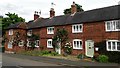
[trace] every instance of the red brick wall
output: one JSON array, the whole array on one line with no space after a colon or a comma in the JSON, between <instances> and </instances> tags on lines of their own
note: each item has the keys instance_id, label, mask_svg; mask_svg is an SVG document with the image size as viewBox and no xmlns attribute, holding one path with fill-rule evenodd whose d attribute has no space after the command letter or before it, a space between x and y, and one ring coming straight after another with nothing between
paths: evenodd
<instances>
[{"instance_id":1,"label":"red brick wall","mask_svg":"<svg viewBox=\"0 0 120 68\"><path fill-rule=\"evenodd\" d=\"M72 45L73 38L74 39L81 39L83 42L83 49L81 50L73 49L73 50L72 54L76 54L75 55L82 53L85 53L85 41L88 40L92 40L96 43L101 42L108 39L120 39L120 32L106 32L105 29L105 23L103 22L96 22L92 23L84 23L83 26L83 32L81 33L77 33L73 34L72 31L72 25L60 26L55 26L55 32L57 28L65 28L68 32L69 41L70 41ZM46 28L41 28L40 33L41 40L40 38L41 45L44 45L45 47L46 50L47 48L46 49L47 45L47 39L50 39L54 36L52 35L48 35L47 32L47 28L45 27Z\"/></svg>"},{"instance_id":2,"label":"red brick wall","mask_svg":"<svg viewBox=\"0 0 120 68\"><path fill-rule=\"evenodd\" d=\"M7 41L5 43L5 50L8 51L14 51L15 48L17 51L25 49L23 48L25 47L21 47L17 46L16 48L14 47L11 49L8 48L8 43L10 39L10 37L13 37L17 31L18 33L19 31L21 39L25 41L26 41L26 30L22 29L13 29L13 35L9 35L9 30L6 31L6 35L5 35L7 39Z\"/></svg>"},{"instance_id":3,"label":"red brick wall","mask_svg":"<svg viewBox=\"0 0 120 68\"><path fill-rule=\"evenodd\" d=\"M120 31L118 32L106 32L105 29L105 23L103 22L96 22L92 23L84 23L83 26L83 32L81 33L72 33L72 25L60 26L55 26L55 30L54 34L55 33L57 28L65 28L68 32L69 41L70 41L72 45L73 43L72 44L73 40L74 39L81 39L83 42L83 49L77 50L78 49L73 49L72 54L76 55L81 53L85 53L85 41L88 40L92 40L96 43L102 42L102 41L110 39L110 40L113 39L117 40L118 38L120 41ZM51 48L47 48L47 39L52 39L54 35L51 35L47 34L47 27L43 27L45 28L32 29L33 33L39 35L40 37L40 45L43 46L44 46L44 50L52 50ZM19 31L20 33L25 34L26 31L25 30L15 29L15 31ZM7 34L6 37L9 38L8 34L8 30L6 33ZM21 36L24 40L26 37L22 36ZM6 50L9 50L11 49L8 49L6 46ZM8 43L4 44L7 46Z\"/></svg>"}]
</instances>

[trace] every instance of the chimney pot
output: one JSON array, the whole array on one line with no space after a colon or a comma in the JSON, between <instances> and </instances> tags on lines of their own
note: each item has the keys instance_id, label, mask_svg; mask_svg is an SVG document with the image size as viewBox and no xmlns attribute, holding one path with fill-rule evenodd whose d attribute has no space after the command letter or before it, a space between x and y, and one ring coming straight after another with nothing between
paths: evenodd
<instances>
[{"instance_id":1,"label":"chimney pot","mask_svg":"<svg viewBox=\"0 0 120 68\"><path fill-rule=\"evenodd\" d=\"M55 13L54 8L51 8L50 11L50 17L54 17L55 15Z\"/></svg>"},{"instance_id":2,"label":"chimney pot","mask_svg":"<svg viewBox=\"0 0 120 68\"><path fill-rule=\"evenodd\" d=\"M74 1L73 0L73 4L71 6L71 14L73 14L77 12L77 8Z\"/></svg>"},{"instance_id":3,"label":"chimney pot","mask_svg":"<svg viewBox=\"0 0 120 68\"><path fill-rule=\"evenodd\" d=\"M34 20L37 20L35 19L39 18L38 12L36 11L35 10L34 16Z\"/></svg>"}]
</instances>

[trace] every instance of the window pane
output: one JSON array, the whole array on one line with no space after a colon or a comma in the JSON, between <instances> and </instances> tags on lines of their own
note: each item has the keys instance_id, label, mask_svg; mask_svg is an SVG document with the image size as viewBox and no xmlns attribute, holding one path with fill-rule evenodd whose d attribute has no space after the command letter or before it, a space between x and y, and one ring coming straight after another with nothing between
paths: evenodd
<instances>
[{"instance_id":1,"label":"window pane","mask_svg":"<svg viewBox=\"0 0 120 68\"><path fill-rule=\"evenodd\" d=\"M78 30L79 28L77 24L76 28L78 32Z\"/></svg>"},{"instance_id":2,"label":"window pane","mask_svg":"<svg viewBox=\"0 0 120 68\"><path fill-rule=\"evenodd\" d=\"M74 29L75 32L75 26L73 27Z\"/></svg>"},{"instance_id":3,"label":"window pane","mask_svg":"<svg viewBox=\"0 0 120 68\"><path fill-rule=\"evenodd\" d=\"M107 22L107 30L110 30L110 22Z\"/></svg>"},{"instance_id":4,"label":"window pane","mask_svg":"<svg viewBox=\"0 0 120 68\"><path fill-rule=\"evenodd\" d=\"M113 21L112 22L113 30L115 30L115 23L117 22Z\"/></svg>"},{"instance_id":5,"label":"window pane","mask_svg":"<svg viewBox=\"0 0 120 68\"><path fill-rule=\"evenodd\" d=\"M112 49L115 50L115 42L112 42Z\"/></svg>"},{"instance_id":6,"label":"window pane","mask_svg":"<svg viewBox=\"0 0 120 68\"><path fill-rule=\"evenodd\" d=\"M82 26L80 24L79 28L81 32L82 30Z\"/></svg>"},{"instance_id":7,"label":"window pane","mask_svg":"<svg viewBox=\"0 0 120 68\"><path fill-rule=\"evenodd\" d=\"M120 50L120 42L117 42L117 50Z\"/></svg>"},{"instance_id":8,"label":"window pane","mask_svg":"<svg viewBox=\"0 0 120 68\"><path fill-rule=\"evenodd\" d=\"M74 41L74 46L76 49L76 41Z\"/></svg>"},{"instance_id":9,"label":"window pane","mask_svg":"<svg viewBox=\"0 0 120 68\"><path fill-rule=\"evenodd\" d=\"M116 21L116 29L120 29L120 21Z\"/></svg>"},{"instance_id":10,"label":"window pane","mask_svg":"<svg viewBox=\"0 0 120 68\"><path fill-rule=\"evenodd\" d=\"M108 49L111 50L111 42L108 42Z\"/></svg>"},{"instance_id":11,"label":"window pane","mask_svg":"<svg viewBox=\"0 0 120 68\"><path fill-rule=\"evenodd\" d=\"M80 48L82 48L82 41L80 41Z\"/></svg>"}]
</instances>

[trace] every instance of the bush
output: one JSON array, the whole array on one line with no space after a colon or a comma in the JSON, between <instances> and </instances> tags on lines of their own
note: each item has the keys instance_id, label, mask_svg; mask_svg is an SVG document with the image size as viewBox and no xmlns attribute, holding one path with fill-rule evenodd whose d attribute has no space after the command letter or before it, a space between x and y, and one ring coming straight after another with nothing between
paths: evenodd
<instances>
[{"instance_id":1,"label":"bush","mask_svg":"<svg viewBox=\"0 0 120 68\"><path fill-rule=\"evenodd\" d=\"M108 56L109 57L108 61L114 63L120 63L120 52L118 51L107 51L106 48L107 50L106 45L106 41L101 41L103 42L95 43L95 47L96 46L99 48L98 53L104 55Z\"/></svg>"},{"instance_id":2,"label":"bush","mask_svg":"<svg viewBox=\"0 0 120 68\"><path fill-rule=\"evenodd\" d=\"M100 62L104 63L108 62L108 56L104 55L99 55L98 60Z\"/></svg>"},{"instance_id":3,"label":"bush","mask_svg":"<svg viewBox=\"0 0 120 68\"><path fill-rule=\"evenodd\" d=\"M40 52L42 53L40 54L45 55L50 54L50 51L45 50Z\"/></svg>"},{"instance_id":4,"label":"bush","mask_svg":"<svg viewBox=\"0 0 120 68\"><path fill-rule=\"evenodd\" d=\"M22 51L17 53L20 54L33 56L55 56L59 54L57 52L47 51L48 50L40 51L35 50L33 51Z\"/></svg>"},{"instance_id":5,"label":"bush","mask_svg":"<svg viewBox=\"0 0 120 68\"><path fill-rule=\"evenodd\" d=\"M79 59L83 59L84 58L84 54L80 54L76 57Z\"/></svg>"},{"instance_id":6,"label":"bush","mask_svg":"<svg viewBox=\"0 0 120 68\"><path fill-rule=\"evenodd\" d=\"M54 56L58 55L58 53L56 52L51 52L51 55Z\"/></svg>"}]
</instances>

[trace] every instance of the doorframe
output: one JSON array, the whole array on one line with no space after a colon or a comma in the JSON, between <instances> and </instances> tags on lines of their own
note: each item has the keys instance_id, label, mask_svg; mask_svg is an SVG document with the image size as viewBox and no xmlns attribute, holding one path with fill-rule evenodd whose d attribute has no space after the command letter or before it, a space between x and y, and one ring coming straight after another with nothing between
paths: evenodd
<instances>
[{"instance_id":1,"label":"doorframe","mask_svg":"<svg viewBox=\"0 0 120 68\"><path fill-rule=\"evenodd\" d=\"M87 55L86 43L89 42L87 41L93 42L94 45L94 41L92 40L86 40L85 43L85 55ZM94 50L94 52L95 52L95 51ZM93 56L94 56L94 55L93 54Z\"/></svg>"},{"instance_id":2,"label":"doorframe","mask_svg":"<svg viewBox=\"0 0 120 68\"><path fill-rule=\"evenodd\" d=\"M60 53L61 55L61 42L56 43L58 44L58 48L55 48L55 50L57 50L59 55Z\"/></svg>"}]
</instances>

